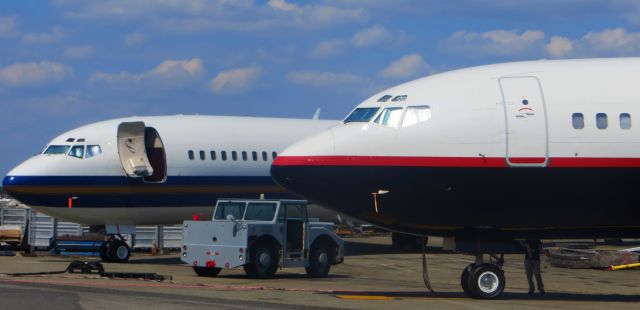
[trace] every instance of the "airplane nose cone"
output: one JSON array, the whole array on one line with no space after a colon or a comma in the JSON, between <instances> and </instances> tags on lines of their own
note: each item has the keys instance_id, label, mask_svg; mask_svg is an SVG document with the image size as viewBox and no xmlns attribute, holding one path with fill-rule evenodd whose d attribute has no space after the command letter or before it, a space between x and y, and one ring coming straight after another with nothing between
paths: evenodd
<instances>
[{"instance_id":1,"label":"airplane nose cone","mask_svg":"<svg viewBox=\"0 0 640 310\"><path fill-rule=\"evenodd\" d=\"M335 154L335 144L334 133L331 129L324 132L298 142L292 145L286 149L276 158L271 167L271 174L276 182L290 191L310 200L318 192L322 192L322 187L315 185L322 178L316 173L323 170L309 169L311 167L320 167L325 165L327 160L331 160ZM310 187L314 190L309 191ZM323 177L329 177L328 174Z\"/></svg>"}]
</instances>

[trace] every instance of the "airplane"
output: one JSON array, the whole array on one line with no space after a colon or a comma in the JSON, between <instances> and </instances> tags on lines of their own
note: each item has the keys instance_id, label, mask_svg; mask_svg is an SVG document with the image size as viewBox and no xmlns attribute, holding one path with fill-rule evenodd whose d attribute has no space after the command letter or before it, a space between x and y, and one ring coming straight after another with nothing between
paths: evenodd
<instances>
[{"instance_id":1,"label":"airplane","mask_svg":"<svg viewBox=\"0 0 640 310\"><path fill-rule=\"evenodd\" d=\"M461 287L470 297L487 299L499 297L505 286L502 254L522 252L518 243L524 240L575 238L640 238L640 209L637 205L640 195L640 126L635 121L640 119L640 58L613 58L609 59L548 60L505 63L461 69L420 78L382 91L360 103L340 125L298 142L285 149L272 164L271 174L279 184L300 196L347 215L390 230L422 236L443 236L447 247L475 255L476 261L465 268L461 276Z\"/></svg>"},{"instance_id":2,"label":"airplane","mask_svg":"<svg viewBox=\"0 0 640 310\"><path fill-rule=\"evenodd\" d=\"M280 151L289 144L338 124L338 121L318 120L317 115L312 119L299 119L187 115L121 118L94 123L68 131L51 140L41 152L15 167L3 179L4 190L14 198L31 207L53 217L92 226L92 230L104 230L108 237L100 252L103 261L127 262L131 248L123 241L122 234L134 234L136 225L178 224L187 219L210 219L217 198L257 197L260 193L274 199L294 197L274 182L269 173L270 164Z\"/></svg>"}]
</instances>

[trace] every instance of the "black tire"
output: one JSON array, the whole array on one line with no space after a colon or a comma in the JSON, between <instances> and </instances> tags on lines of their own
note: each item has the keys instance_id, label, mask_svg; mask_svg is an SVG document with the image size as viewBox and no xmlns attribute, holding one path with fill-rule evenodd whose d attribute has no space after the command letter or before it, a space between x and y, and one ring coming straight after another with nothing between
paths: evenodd
<instances>
[{"instance_id":1,"label":"black tire","mask_svg":"<svg viewBox=\"0 0 640 310\"><path fill-rule=\"evenodd\" d=\"M332 251L330 247L327 242L320 241L313 244L310 251L309 260L309 267L305 267L308 276L317 278L320 277L326 277L330 270L332 262Z\"/></svg>"},{"instance_id":2,"label":"black tire","mask_svg":"<svg viewBox=\"0 0 640 310\"><path fill-rule=\"evenodd\" d=\"M470 272L476 264L470 264L466 267L465 267L461 275L461 286L464 292L467 296L471 296L470 292L469 291L469 282L468 280Z\"/></svg>"},{"instance_id":3,"label":"black tire","mask_svg":"<svg viewBox=\"0 0 640 310\"><path fill-rule=\"evenodd\" d=\"M110 247L108 246L109 242L104 242L101 246L99 251L100 257L101 258L103 262L111 262L109 255L109 249Z\"/></svg>"},{"instance_id":4,"label":"black tire","mask_svg":"<svg viewBox=\"0 0 640 310\"><path fill-rule=\"evenodd\" d=\"M468 283L468 287L470 296L477 299L494 299L501 295L505 287L506 282L505 281L504 273L498 266L491 264L482 264L472 268L469 274Z\"/></svg>"},{"instance_id":5,"label":"black tire","mask_svg":"<svg viewBox=\"0 0 640 310\"><path fill-rule=\"evenodd\" d=\"M260 241L253 245L250 252L250 262L246 266L245 270L249 276L260 278L270 278L274 276L278 266L278 262L277 247L271 242Z\"/></svg>"},{"instance_id":6,"label":"black tire","mask_svg":"<svg viewBox=\"0 0 640 310\"><path fill-rule=\"evenodd\" d=\"M247 276L252 277L256 277L255 272L252 267L252 264L246 264L242 266Z\"/></svg>"},{"instance_id":7,"label":"black tire","mask_svg":"<svg viewBox=\"0 0 640 310\"><path fill-rule=\"evenodd\" d=\"M107 255L111 262L122 263L126 263L130 256L131 251L129 247L124 241L120 240L112 240L110 246L107 246L108 250Z\"/></svg>"},{"instance_id":8,"label":"black tire","mask_svg":"<svg viewBox=\"0 0 640 310\"><path fill-rule=\"evenodd\" d=\"M206 277L215 277L220 273L221 269L222 268L216 268L200 267L194 266L193 269L195 273L199 276Z\"/></svg>"}]
</instances>

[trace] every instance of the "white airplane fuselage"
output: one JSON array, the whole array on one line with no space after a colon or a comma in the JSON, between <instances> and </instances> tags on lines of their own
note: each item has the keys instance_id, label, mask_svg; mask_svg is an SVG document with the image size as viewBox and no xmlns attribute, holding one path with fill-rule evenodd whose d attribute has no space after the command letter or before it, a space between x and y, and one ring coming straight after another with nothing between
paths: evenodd
<instances>
[{"instance_id":1,"label":"white airplane fuselage","mask_svg":"<svg viewBox=\"0 0 640 310\"><path fill-rule=\"evenodd\" d=\"M10 171L3 180L3 186L10 195L35 209L55 217L79 223L93 225L115 224L126 225L151 225L180 223L195 216L209 219L217 198L255 197L262 193L268 198L293 197L286 190L274 183L269 173L270 164L280 151L289 144L335 125L335 121L272 118L212 116L178 116L138 117L109 120L88 125L66 132L52 140L41 153L30 158Z\"/></svg>"},{"instance_id":2,"label":"white airplane fuselage","mask_svg":"<svg viewBox=\"0 0 640 310\"><path fill-rule=\"evenodd\" d=\"M273 162L272 175L280 185L307 199L367 222L401 232L449 236L495 236L490 238L600 237L613 236L640 237L640 190L640 62L640 58L622 58L518 62L463 69L426 77L385 90L362 102L342 124L290 146Z\"/></svg>"}]
</instances>

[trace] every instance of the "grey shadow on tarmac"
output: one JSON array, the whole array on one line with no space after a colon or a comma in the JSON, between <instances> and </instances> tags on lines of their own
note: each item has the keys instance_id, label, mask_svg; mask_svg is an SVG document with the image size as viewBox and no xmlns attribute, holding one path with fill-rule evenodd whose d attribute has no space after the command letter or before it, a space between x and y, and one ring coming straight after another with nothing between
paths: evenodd
<instances>
[{"instance_id":1,"label":"grey shadow on tarmac","mask_svg":"<svg viewBox=\"0 0 640 310\"><path fill-rule=\"evenodd\" d=\"M536 300L559 301L584 301L607 302L640 302L640 295L621 295L613 294L609 295L601 294L586 294L559 292L548 292L544 295L538 294L504 292L498 300ZM402 292L368 291L361 291L357 292L349 291L342 292L338 291L334 291L329 293L320 293L329 295L378 296L382 296L401 299L404 298L412 298L435 299L439 298L456 299L471 299L464 292L441 292L429 293L424 291Z\"/></svg>"}]
</instances>

